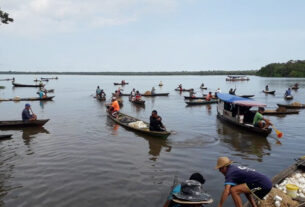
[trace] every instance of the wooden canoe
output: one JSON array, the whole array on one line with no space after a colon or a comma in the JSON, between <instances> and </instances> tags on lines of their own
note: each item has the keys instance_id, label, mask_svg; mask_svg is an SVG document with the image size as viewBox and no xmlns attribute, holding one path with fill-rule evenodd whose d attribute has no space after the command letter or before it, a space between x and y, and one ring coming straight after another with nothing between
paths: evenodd
<instances>
[{"instance_id":1,"label":"wooden canoe","mask_svg":"<svg viewBox=\"0 0 305 207\"><path fill-rule=\"evenodd\" d=\"M166 139L171 133L172 132L166 131L152 131L149 129L149 123L143 121L148 127L146 128L137 128L129 126L128 124L132 122L140 121L142 121L138 119L134 117L129 116L120 112L118 112L118 117L116 118L107 112L108 117L118 124L123 126L124 127L131 130L145 134L156 137L158 137Z\"/></svg>"},{"instance_id":2,"label":"wooden canoe","mask_svg":"<svg viewBox=\"0 0 305 207\"><path fill-rule=\"evenodd\" d=\"M134 104L138 105L145 106L145 101L143 100L136 100L132 101L131 99L128 100Z\"/></svg>"},{"instance_id":3,"label":"wooden canoe","mask_svg":"<svg viewBox=\"0 0 305 207\"><path fill-rule=\"evenodd\" d=\"M181 89L181 90L178 88L176 88L175 91L185 92L189 92L190 91L194 89Z\"/></svg>"},{"instance_id":4,"label":"wooden canoe","mask_svg":"<svg viewBox=\"0 0 305 207\"><path fill-rule=\"evenodd\" d=\"M200 89L206 90L208 88L206 87L201 87L200 85Z\"/></svg>"},{"instance_id":5,"label":"wooden canoe","mask_svg":"<svg viewBox=\"0 0 305 207\"><path fill-rule=\"evenodd\" d=\"M209 101L204 100L192 101L187 101L185 102L188 106L199 105L213 104L218 102L218 100L213 99Z\"/></svg>"},{"instance_id":6,"label":"wooden canoe","mask_svg":"<svg viewBox=\"0 0 305 207\"><path fill-rule=\"evenodd\" d=\"M272 129L271 128L265 129L260 128L256 127L255 127L251 124L238 123L238 122L234 120L234 121L225 117L220 115L221 114L217 114L217 118L221 120L222 121L229 123L238 127L245 130L246 131L260 135L265 137L269 135L272 131Z\"/></svg>"},{"instance_id":7,"label":"wooden canoe","mask_svg":"<svg viewBox=\"0 0 305 207\"><path fill-rule=\"evenodd\" d=\"M106 99L105 95L104 97L98 97L94 96L94 98L101 101L105 101Z\"/></svg>"},{"instance_id":8,"label":"wooden canoe","mask_svg":"<svg viewBox=\"0 0 305 207\"><path fill-rule=\"evenodd\" d=\"M271 91L267 91L263 90L264 93L269 94L275 94L276 91L275 90Z\"/></svg>"},{"instance_id":9,"label":"wooden canoe","mask_svg":"<svg viewBox=\"0 0 305 207\"><path fill-rule=\"evenodd\" d=\"M0 81L13 81L15 79L0 79Z\"/></svg>"},{"instance_id":10,"label":"wooden canoe","mask_svg":"<svg viewBox=\"0 0 305 207\"><path fill-rule=\"evenodd\" d=\"M51 90L46 90L47 93L54 93L54 89L49 89Z\"/></svg>"},{"instance_id":11,"label":"wooden canoe","mask_svg":"<svg viewBox=\"0 0 305 207\"><path fill-rule=\"evenodd\" d=\"M40 119L42 120L26 121L19 120L7 121L0 121L0 128L2 127L6 128L7 127L35 127L40 126L38 127L42 126L50 120L48 119Z\"/></svg>"},{"instance_id":12,"label":"wooden canoe","mask_svg":"<svg viewBox=\"0 0 305 207\"><path fill-rule=\"evenodd\" d=\"M198 97L184 96L184 99L189 100L203 99L205 99L206 96Z\"/></svg>"},{"instance_id":13,"label":"wooden canoe","mask_svg":"<svg viewBox=\"0 0 305 207\"><path fill-rule=\"evenodd\" d=\"M284 104L276 104L280 107L283 107L289 109L298 109L305 108L305 104L298 105Z\"/></svg>"},{"instance_id":14,"label":"wooden canoe","mask_svg":"<svg viewBox=\"0 0 305 207\"><path fill-rule=\"evenodd\" d=\"M29 85L25 84L20 84L12 82L13 86L18 87L43 87L46 85L42 84Z\"/></svg>"},{"instance_id":15,"label":"wooden canoe","mask_svg":"<svg viewBox=\"0 0 305 207\"><path fill-rule=\"evenodd\" d=\"M294 164L283 170L272 178L272 183L274 187L276 184L280 184L282 182L287 178L291 176L297 171L299 171L299 170L304 172L305 170L305 159L303 158L299 158ZM304 207L305 205L304 199L300 198L296 198L295 200L299 201L300 204L296 207ZM243 207L251 207L251 204L248 202L244 204Z\"/></svg>"},{"instance_id":16,"label":"wooden canoe","mask_svg":"<svg viewBox=\"0 0 305 207\"><path fill-rule=\"evenodd\" d=\"M235 95L237 96L245 98L251 98L255 96L256 95Z\"/></svg>"},{"instance_id":17,"label":"wooden canoe","mask_svg":"<svg viewBox=\"0 0 305 207\"><path fill-rule=\"evenodd\" d=\"M41 98L37 97L27 98L13 99L15 98L9 99L0 99L0 103L2 101L52 101L52 99L56 96L47 96L49 97Z\"/></svg>"},{"instance_id":18,"label":"wooden canoe","mask_svg":"<svg viewBox=\"0 0 305 207\"><path fill-rule=\"evenodd\" d=\"M114 83L114 85L123 85L121 86L126 85L130 84L129 83L128 82L126 83L122 84L124 83Z\"/></svg>"},{"instance_id":19,"label":"wooden canoe","mask_svg":"<svg viewBox=\"0 0 305 207\"><path fill-rule=\"evenodd\" d=\"M58 78L59 77L55 77L47 78L41 77L41 80L47 80L45 79L52 80L57 80Z\"/></svg>"},{"instance_id":20,"label":"wooden canoe","mask_svg":"<svg viewBox=\"0 0 305 207\"><path fill-rule=\"evenodd\" d=\"M294 90L298 90L299 88L300 87L293 86L292 89Z\"/></svg>"},{"instance_id":21,"label":"wooden canoe","mask_svg":"<svg viewBox=\"0 0 305 207\"><path fill-rule=\"evenodd\" d=\"M269 110L266 110L262 113L265 115L280 115L295 114L299 114L299 111L297 110L286 109L286 111Z\"/></svg>"},{"instance_id":22,"label":"wooden canoe","mask_svg":"<svg viewBox=\"0 0 305 207\"><path fill-rule=\"evenodd\" d=\"M12 134L8 134L6 135L0 135L0 140L3 139L7 139L11 138Z\"/></svg>"},{"instance_id":23,"label":"wooden canoe","mask_svg":"<svg viewBox=\"0 0 305 207\"><path fill-rule=\"evenodd\" d=\"M293 98L293 96L292 95L291 95L284 96L284 99L287 100L292 100Z\"/></svg>"},{"instance_id":24,"label":"wooden canoe","mask_svg":"<svg viewBox=\"0 0 305 207\"><path fill-rule=\"evenodd\" d=\"M145 97L149 97L162 96L167 96L170 94L168 93L156 93L154 94L141 94L141 96Z\"/></svg>"}]
</instances>

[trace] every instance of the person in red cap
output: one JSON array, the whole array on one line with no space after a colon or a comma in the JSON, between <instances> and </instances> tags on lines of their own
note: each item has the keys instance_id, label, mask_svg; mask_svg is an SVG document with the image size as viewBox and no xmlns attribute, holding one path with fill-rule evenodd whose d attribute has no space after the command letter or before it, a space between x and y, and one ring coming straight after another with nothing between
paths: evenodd
<instances>
[{"instance_id":1,"label":"person in red cap","mask_svg":"<svg viewBox=\"0 0 305 207\"><path fill-rule=\"evenodd\" d=\"M247 168L247 167L232 165L233 162L227 157L219 157L215 169L218 169L225 177L225 188L222 194L221 199L217 207L222 207L227 197L231 194L236 207L242 207L242 202L240 194L245 194L250 203L253 207L257 206L252 195L259 199L263 199L272 189L272 183L270 179L264 175L255 171L254 169Z\"/></svg>"}]
</instances>

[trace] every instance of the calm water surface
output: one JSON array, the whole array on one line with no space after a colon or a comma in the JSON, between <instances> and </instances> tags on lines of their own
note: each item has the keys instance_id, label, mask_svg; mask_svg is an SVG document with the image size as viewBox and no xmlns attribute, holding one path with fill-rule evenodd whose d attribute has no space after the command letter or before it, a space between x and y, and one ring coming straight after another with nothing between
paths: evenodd
<instances>
[{"instance_id":1,"label":"calm water surface","mask_svg":"<svg viewBox=\"0 0 305 207\"><path fill-rule=\"evenodd\" d=\"M205 186L216 202L212 206L216 206L223 188L224 176L213 169L218 156L229 156L232 160L255 169L271 177L292 163L294 158L304 155L305 144L304 131L304 109L300 114L281 117L270 117L273 123L285 134L279 143L274 132L266 138L246 133L216 120L216 105L186 107L183 96L173 90L181 82L185 88L195 88L197 95L208 92L199 90L200 83L204 82L210 91L214 91L219 87L224 91L237 87L237 94L255 94L255 100L265 103L271 108L275 108L277 103L285 103L283 96L285 89L298 81L301 89L293 94L296 101L305 103L305 79L266 78L252 77L250 81L231 83L225 81L225 76L141 76L137 77L127 76L59 76L59 80L48 81L46 88L55 90L55 99L51 102L31 102L33 111L42 119L49 118L49 122L42 129L0 130L0 134L13 133L13 139L0 142L0 206L58 206L162 206L168 194L175 174L182 180L187 179L192 172L201 172L207 180ZM124 87L124 92L128 92L134 87L143 92L155 86L157 91L170 93L170 97L145 98L146 108L138 108L128 102L128 97L124 97L123 112L147 121L152 110L157 109L167 128L176 131L166 140L156 139L129 131L115 124L106 116L105 103L97 101L93 97L97 84L105 89L108 97L117 87L113 87L113 82L118 82L123 79L131 84ZM1 102L0 113L1 120L13 120L20 119L25 102ZM6 89L0 89L0 98L25 97L35 97L36 88L12 88L11 82L1 81L0 85L5 85ZM36 76L32 75L15 76L17 83L32 83ZM277 91L275 96L266 95L261 92L266 84ZM157 86L160 80L165 84L162 88ZM228 206L233 205L230 197L227 202ZM1 74L0 79L11 77Z\"/></svg>"}]
</instances>

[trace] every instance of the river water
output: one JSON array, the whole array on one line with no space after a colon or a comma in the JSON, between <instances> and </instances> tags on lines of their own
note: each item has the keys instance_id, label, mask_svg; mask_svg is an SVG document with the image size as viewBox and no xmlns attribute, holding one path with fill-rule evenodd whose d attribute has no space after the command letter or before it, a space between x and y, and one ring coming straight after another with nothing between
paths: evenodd
<instances>
[{"instance_id":1,"label":"river water","mask_svg":"<svg viewBox=\"0 0 305 207\"><path fill-rule=\"evenodd\" d=\"M227 156L236 162L253 168L271 177L294 162L294 158L305 155L304 120L305 109L298 115L289 115L282 117L269 117L275 126L285 134L279 142L274 132L266 138L245 132L219 121L216 117L216 105L186 107L183 96L189 93L180 94L173 89L181 82L185 88L194 88L198 95L221 88L223 92L236 87L236 94L254 94L256 100L267 104L268 108L275 108L277 103L285 103L283 96L286 88L298 82L302 88L293 93L295 101L305 103L305 79L250 77L250 81L240 82L225 82L225 76L67 76L47 82L46 89L55 89L55 97L53 102L31 102L33 111L42 119L47 118L51 120L41 129L8 130L0 130L0 134L13 134L13 139L0 141L0 206L58 206L162 206L168 195L175 174L182 180L186 179L194 172L201 172L206 179L205 189L213 196L215 201L211 206L217 206L223 187L224 177L214 167L218 156ZM128 93L133 87L143 92L155 86L157 92L170 92L168 97L145 98L146 108L137 107L129 103L127 96L123 98L125 104L120 111L147 121L152 110L157 109L167 128L176 131L165 140L150 137L135 133L115 124L106 115L104 102L97 101L93 97L97 85L104 89L109 100L111 92L117 89L112 83L124 79L130 83L122 89ZM15 120L20 119L25 102L0 102L0 120ZM0 85L5 85L6 89L0 89L0 98L25 97L35 97L37 88L13 88L10 82L1 81ZM17 83L34 84L35 75L15 75ZM267 83L271 89L276 89L276 96L266 95L261 92ZM208 91L201 91L199 87L202 81L208 87ZM233 206L232 199L228 198L226 206ZM0 75L0 79L12 77L8 75ZM157 84L162 80L164 85L161 89Z\"/></svg>"}]
</instances>

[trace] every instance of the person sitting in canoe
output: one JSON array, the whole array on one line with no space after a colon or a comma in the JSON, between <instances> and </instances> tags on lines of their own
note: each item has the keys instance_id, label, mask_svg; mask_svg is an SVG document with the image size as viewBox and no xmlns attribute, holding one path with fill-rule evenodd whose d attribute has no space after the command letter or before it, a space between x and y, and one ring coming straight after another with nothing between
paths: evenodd
<instances>
[{"instance_id":1,"label":"person sitting in canoe","mask_svg":"<svg viewBox=\"0 0 305 207\"><path fill-rule=\"evenodd\" d=\"M204 83L202 83L200 87L203 88L204 87Z\"/></svg>"},{"instance_id":2,"label":"person sitting in canoe","mask_svg":"<svg viewBox=\"0 0 305 207\"><path fill-rule=\"evenodd\" d=\"M253 124L256 128L257 127L261 128L266 129L271 125L272 125L272 124L269 119L264 118L264 116L262 115L265 110L263 107L259 107L258 110L255 115L253 120Z\"/></svg>"},{"instance_id":3,"label":"person sitting in canoe","mask_svg":"<svg viewBox=\"0 0 305 207\"><path fill-rule=\"evenodd\" d=\"M212 93L210 91L206 97L206 101L212 101L210 100L214 97L212 97Z\"/></svg>"},{"instance_id":4,"label":"person sitting in canoe","mask_svg":"<svg viewBox=\"0 0 305 207\"><path fill-rule=\"evenodd\" d=\"M272 187L272 183L270 179L266 176L252 169L242 166L231 165L233 162L227 157L219 157L215 169L218 169L225 177L225 187L222 194L218 207L222 207L228 196L231 195L236 207L242 207L242 202L240 194L245 194L250 203L252 207L256 207L257 206L254 200L253 195L254 195L260 199L262 199L271 191Z\"/></svg>"},{"instance_id":5,"label":"person sitting in canoe","mask_svg":"<svg viewBox=\"0 0 305 207\"><path fill-rule=\"evenodd\" d=\"M126 81L125 83L125 80L122 80L121 83L123 85L125 85Z\"/></svg>"},{"instance_id":6,"label":"person sitting in canoe","mask_svg":"<svg viewBox=\"0 0 305 207\"><path fill-rule=\"evenodd\" d=\"M229 91L229 94L234 95L235 95L235 93L236 89L231 88Z\"/></svg>"},{"instance_id":7,"label":"person sitting in canoe","mask_svg":"<svg viewBox=\"0 0 305 207\"><path fill-rule=\"evenodd\" d=\"M162 118L160 116L159 117L157 112L158 111L154 110L153 109L152 114L150 117L150 127L149 127L151 131L166 131L166 129L162 122Z\"/></svg>"},{"instance_id":8,"label":"person sitting in canoe","mask_svg":"<svg viewBox=\"0 0 305 207\"><path fill-rule=\"evenodd\" d=\"M269 86L267 84L265 87L265 91L269 91Z\"/></svg>"},{"instance_id":9,"label":"person sitting in canoe","mask_svg":"<svg viewBox=\"0 0 305 207\"><path fill-rule=\"evenodd\" d=\"M178 87L178 88L181 92L183 90L182 85L183 84L179 84Z\"/></svg>"},{"instance_id":10,"label":"person sitting in canoe","mask_svg":"<svg viewBox=\"0 0 305 207\"><path fill-rule=\"evenodd\" d=\"M31 108L30 104L26 103L28 104L25 104L25 107L22 113L22 120L25 121L29 121L36 120L37 118L37 117L32 111L32 115L30 112Z\"/></svg>"},{"instance_id":11,"label":"person sitting in canoe","mask_svg":"<svg viewBox=\"0 0 305 207\"><path fill-rule=\"evenodd\" d=\"M96 93L96 97L101 97L101 90L99 86L97 86Z\"/></svg>"},{"instance_id":12,"label":"person sitting in canoe","mask_svg":"<svg viewBox=\"0 0 305 207\"><path fill-rule=\"evenodd\" d=\"M42 91L44 90L39 90L38 94L40 99L46 98L47 97L45 93L45 92Z\"/></svg>"},{"instance_id":13,"label":"person sitting in canoe","mask_svg":"<svg viewBox=\"0 0 305 207\"><path fill-rule=\"evenodd\" d=\"M174 186L163 207L181 207L186 205L196 207L194 206L202 207L202 203L206 203L211 199L210 195L206 194L203 190L203 186L205 182L205 178L199 173L193 173L188 180ZM192 190L186 191L187 188ZM202 202L201 202L197 200L202 200ZM191 203L194 202L194 204Z\"/></svg>"},{"instance_id":14,"label":"person sitting in canoe","mask_svg":"<svg viewBox=\"0 0 305 207\"><path fill-rule=\"evenodd\" d=\"M121 111L120 110L120 107L116 97L112 97L112 102L110 106L109 111L110 112L112 116L116 117L117 116L117 112Z\"/></svg>"},{"instance_id":15,"label":"person sitting in canoe","mask_svg":"<svg viewBox=\"0 0 305 207\"><path fill-rule=\"evenodd\" d=\"M195 97L195 94L194 89L191 89L189 93L190 98L191 97Z\"/></svg>"},{"instance_id":16,"label":"person sitting in canoe","mask_svg":"<svg viewBox=\"0 0 305 207\"><path fill-rule=\"evenodd\" d=\"M286 89L285 96L291 96L291 89L289 87L287 91Z\"/></svg>"},{"instance_id":17,"label":"person sitting in canoe","mask_svg":"<svg viewBox=\"0 0 305 207\"><path fill-rule=\"evenodd\" d=\"M141 100L141 93L140 95L139 91L136 91L135 99L137 100Z\"/></svg>"},{"instance_id":18,"label":"person sitting in canoe","mask_svg":"<svg viewBox=\"0 0 305 207\"><path fill-rule=\"evenodd\" d=\"M153 87L152 86L151 95L154 95L155 93L155 88Z\"/></svg>"},{"instance_id":19,"label":"person sitting in canoe","mask_svg":"<svg viewBox=\"0 0 305 207\"><path fill-rule=\"evenodd\" d=\"M101 89L100 96L102 98L106 97L106 95L103 89Z\"/></svg>"}]
</instances>

